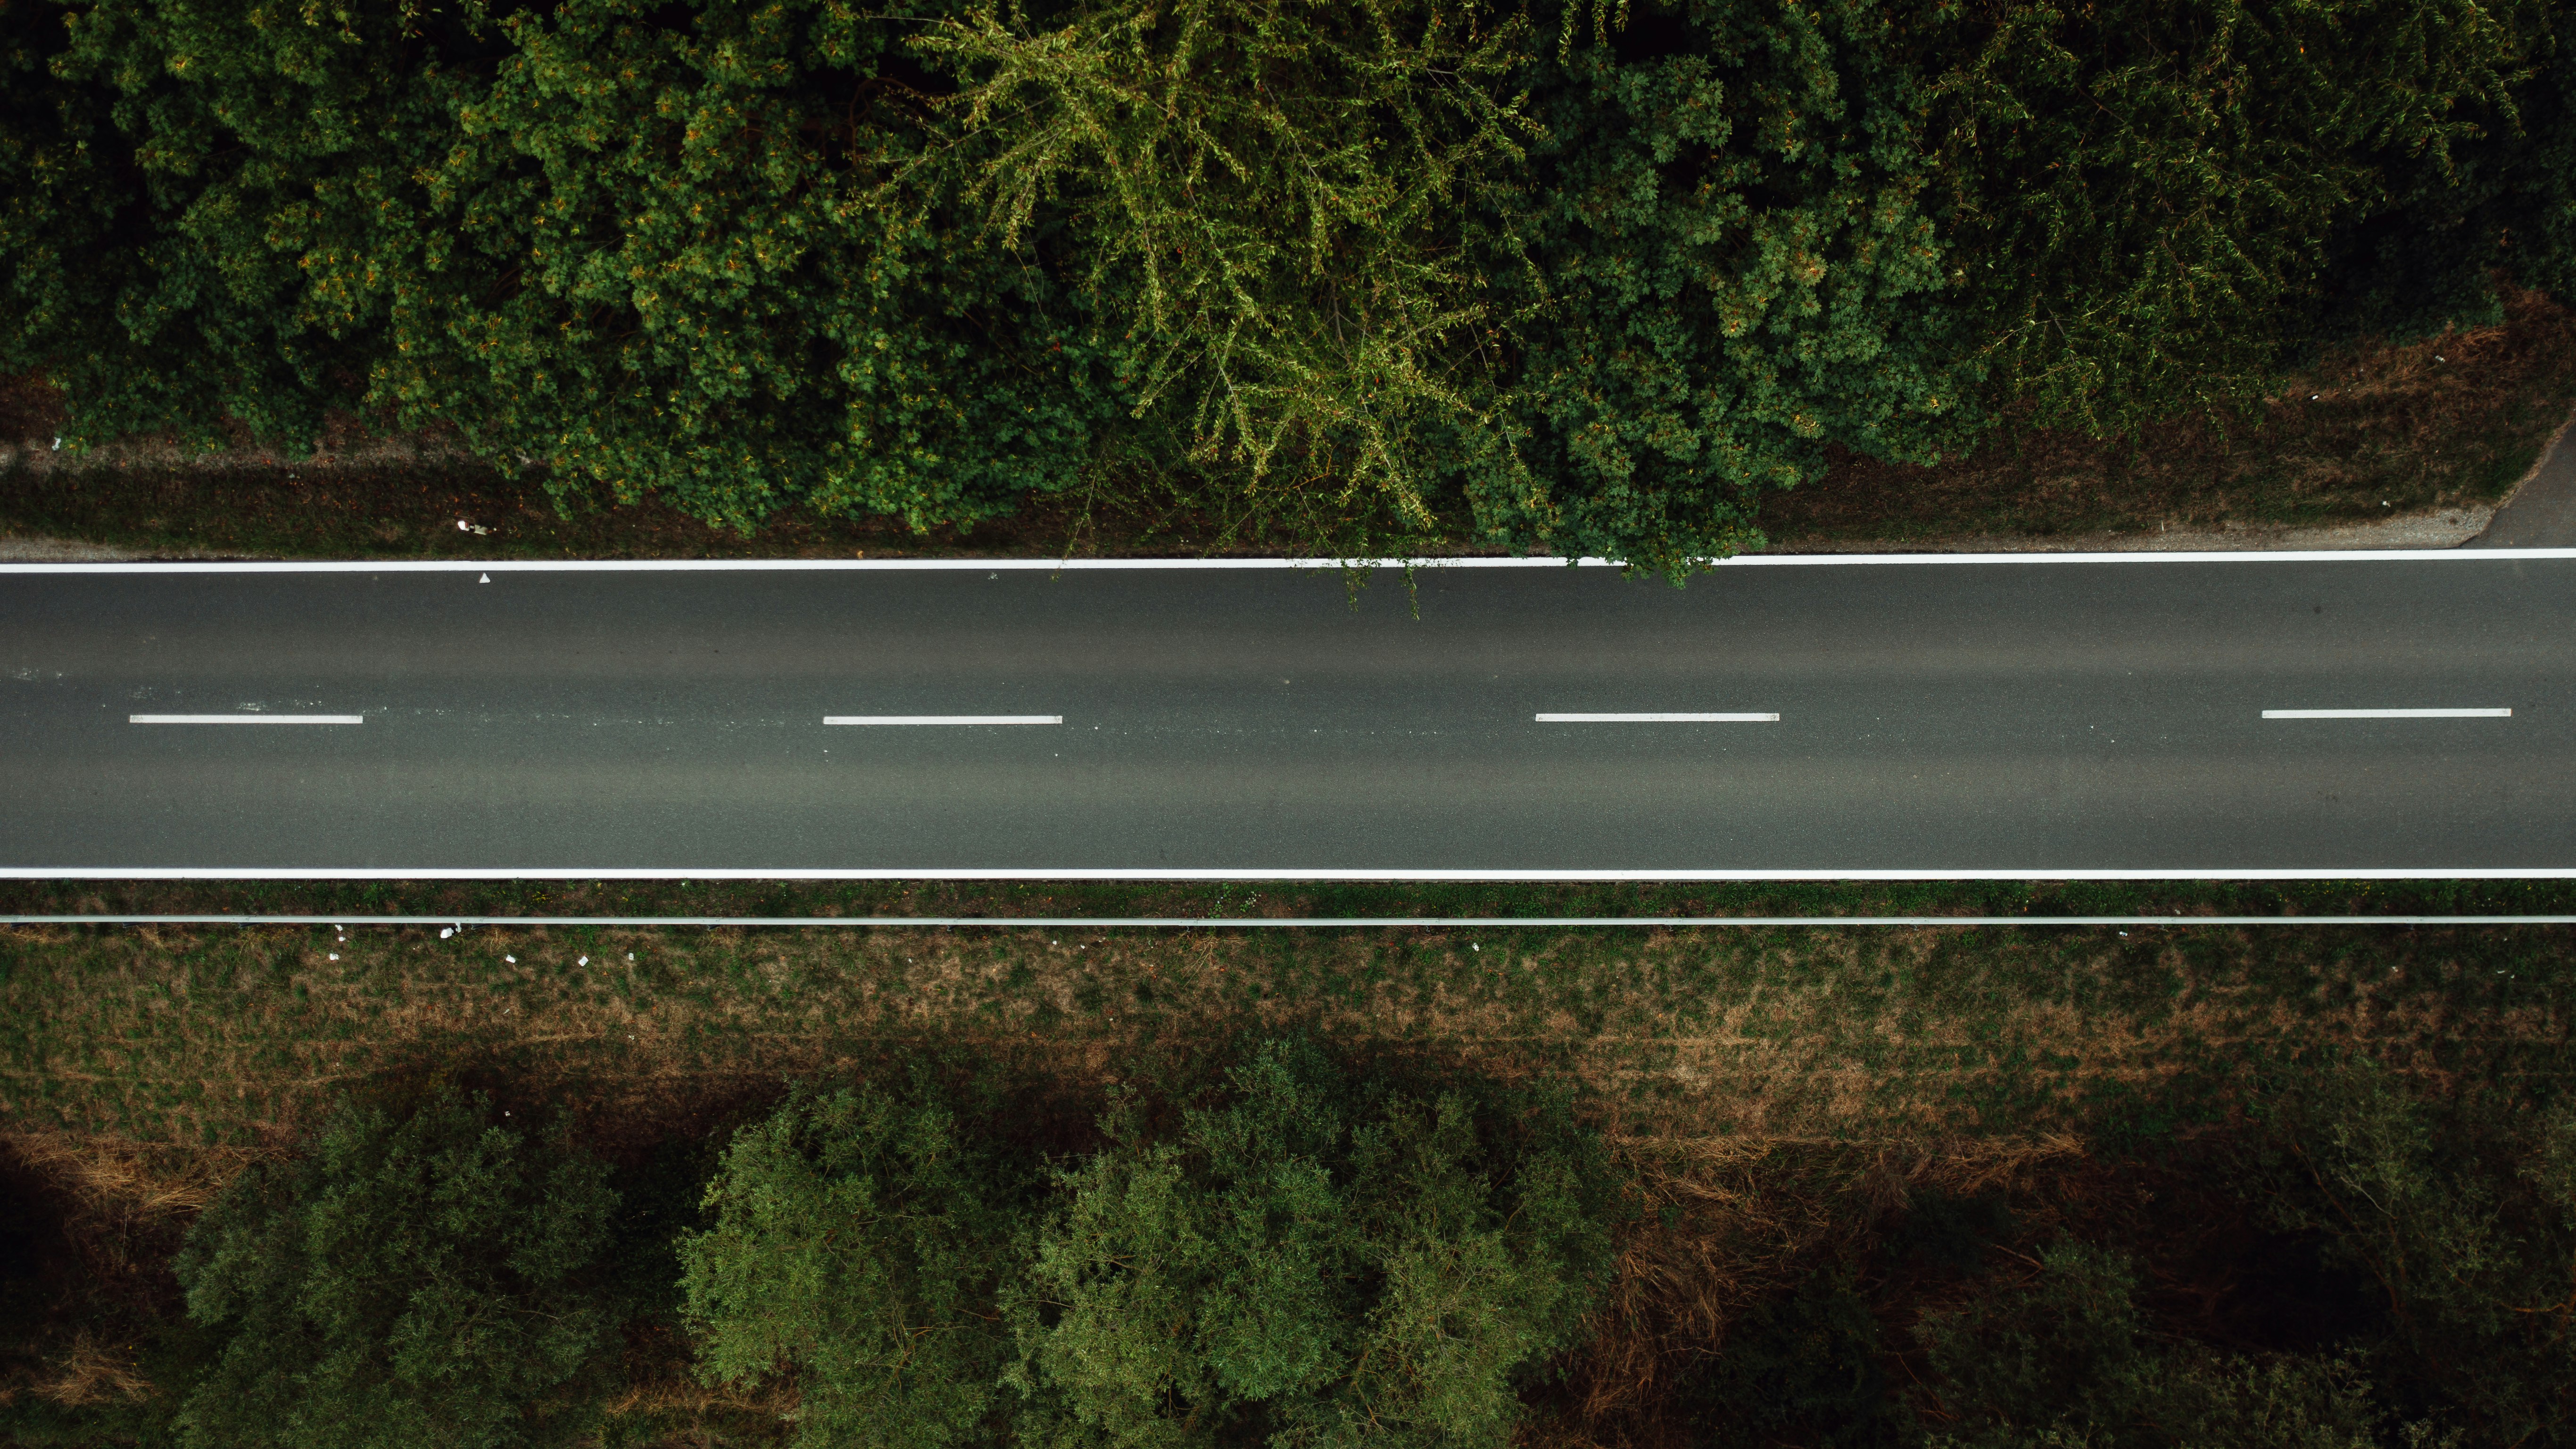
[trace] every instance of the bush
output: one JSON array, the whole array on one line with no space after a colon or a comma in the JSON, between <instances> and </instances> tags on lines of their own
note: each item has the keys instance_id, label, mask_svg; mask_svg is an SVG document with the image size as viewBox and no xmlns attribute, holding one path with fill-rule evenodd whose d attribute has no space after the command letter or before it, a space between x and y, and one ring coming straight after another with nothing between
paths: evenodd
<instances>
[{"instance_id":1,"label":"bush","mask_svg":"<svg viewBox=\"0 0 2576 1449\"><path fill-rule=\"evenodd\" d=\"M1505 1445L1520 1415L1514 1389L1575 1337L1609 1262L1604 1165L1597 1139L1575 1126L1561 1102L1524 1101L1464 1084L1422 1091L1381 1076L1354 1079L1309 1043L1276 1040L1256 1047L1205 1102L1160 1122L1135 1098L1110 1119L1111 1145L1061 1178L1067 1199L1042 1228L1014 1325L1025 1355L1013 1381L1033 1396L1030 1443L1139 1449L1262 1440L1276 1444Z\"/></svg>"},{"instance_id":2,"label":"bush","mask_svg":"<svg viewBox=\"0 0 2576 1449\"><path fill-rule=\"evenodd\" d=\"M574 1443L595 1423L598 1375L613 1352L616 1315L593 1283L616 1204L603 1165L572 1148L558 1129L542 1135L496 1119L490 1101L445 1088L403 1116L352 1104L339 1109L302 1158L248 1169L191 1228L175 1266L191 1318L220 1343L211 1369L188 1392L178 1420L181 1444L209 1449L530 1448Z\"/></svg>"},{"instance_id":3,"label":"bush","mask_svg":"<svg viewBox=\"0 0 2576 1449\"><path fill-rule=\"evenodd\" d=\"M2546 1445L2576 1442L2576 1191L2576 1104L2534 1110L2486 1089L2444 1101L2409 1090L2381 1066L2362 1059L2294 1082L2281 1098L2276 1144L2254 1156L2258 1199L2276 1227L2319 1235L2330 1257L2377 1286L2387 1309L2385 1328L2371 1348L2375 1376L2410 1412L2436 1414L2465 1428L2474 1443Z\"/></svg>"},{"instance_id":4,"label":"bush","mask_svg":"<svg viewBox=\"0 0 2576 1449\"><path fill-rule=\"evenodd\" d=\"M737 1133L704 1197L714 1225L681 1241L684 1310L707 1382L744 1385L792 1380L799 1398L796 1444L918 1449L989 1440L998 1414L997 1386L1011 1347L995 1306L1013 1276L1040 1185L1035 1163L1000 1150L976 1124L991 1121L989 1100L954 1112L932 1080L923 1076L899 1094L865 1086L826 1094L800 1088L767 1121Z\"/></svg>"},{"instance_id":5,"label":"bush","mask_svg":"<svg viewBox=\"0 0 2576 1449\"><path fill-rule=\"evenodd\" d=\"M2259 1362L2151 1339L2136 1307L2131 1267L2122 1256L2063 1238L2046 1249L2032 1281L1923 1324L1919 1333L1938 1378L1934 1394L1953 1429L1930 1440L1935 1449L2373 1449L2379 1415L2356 1368L2342 1361L2289 1355Z\"/></svg>"}]
</instances>

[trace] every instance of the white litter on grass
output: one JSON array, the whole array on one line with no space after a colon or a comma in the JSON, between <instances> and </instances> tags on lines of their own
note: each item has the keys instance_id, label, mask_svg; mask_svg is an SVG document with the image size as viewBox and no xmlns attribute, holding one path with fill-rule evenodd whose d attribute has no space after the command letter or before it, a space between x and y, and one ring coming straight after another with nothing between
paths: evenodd
<instances>
[{"instance_id":1,"label":"white litter on grass","mask_svg":"<svg viewBox=\"0 0 2576 1449\"><path fill-rule=\"evenodd\" d=\"M587 966L588 960L586 955L579 958L577 964L581 966Z\"/></svg>"},{"instance_id":2,"label":"white litter on grass","mask_svg":"<svg viewBox=\"0 0 2576 1449\"><path fill-rule=\"evenodd\" d=\"M511 964L515 964L515 955L505 955L505 962Z\"/></svg>"},{"instance_id":3,"label":"white litter on grass","mask_svg":"<svg viewBox=\"0 0 2576 1449\"><path fill-rule=\"evenodd\" d=\"M635 958L634 953L630 952L626 954L626 959L632 962Z\"/></svg>"},{"instance_id":4,"label":"white litter on grass","mask_svg":"<svg viewBox=\"0 0 2576 1449\"><path fill-rule=\"evenodd\" d=\"M452 928L442 928L439 934L441 940L448 939L453 936L454 932Z\"/></svg>"},{"instance_id":5,"label":"white litter on grass","mask_svg":"<svg viewBox=\"0 0 2576 1449\"><path fill-rule=\"evenodd\" d=\"M1471 952L1480 952L1480 944L1475 943L1471 943Z\"/></svg>"},{"instance_id":6,"label":"white litter on grass","mask_svg":"<svg viewBox=\"0 0 2576 1449\"><path fill-rule=\"evenodd\" d=\"M340 959L336 953L332 953L327 956L327 960L335 962Z\"/></svg>"}]
</instances>

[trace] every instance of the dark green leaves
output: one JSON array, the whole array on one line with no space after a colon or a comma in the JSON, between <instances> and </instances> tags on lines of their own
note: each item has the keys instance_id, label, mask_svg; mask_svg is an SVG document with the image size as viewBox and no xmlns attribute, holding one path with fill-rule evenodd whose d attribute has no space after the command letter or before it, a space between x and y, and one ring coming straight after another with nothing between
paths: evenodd
<instances>
[{"instance_id":1,"label":"dark green leaves","mask_svg":"<svg viewBox=\"0 0 2576 1449\"><path fill-rule=\"evenodd\" d=\"M1603 555L1678 575L1692 560L1759 545L1750 521L1762 490L1798 485L1821 474L1828 441L1891 459L1928 461L1964 412L1969 389L1941 315L1942 248L1919 195L1925 186L1913 79L1898 65L1876 7L1832 1L1769 8L1705 2L1627 13L1625 28L1604 35L1578 4L1562 9L1557 54L1537 67L1538 115L1549 133L1516 197L1533 270L1497 276L1530 289L1519 374L1505 404L1520 450L1508 461L1488 453L1471 487L1483 531L1514 546Z\"/></svg>"},{"instance_id":2,"label":"dark green leaves","mask_svg":"<svg viewBox=\"0 0 2576 1449\"><path fill-rule=\"evenodd\" d=\"M1466 543L1612 557L1679 577L1699 559L1754 546L1762 496L1821 479L1830 448L1916 462L1963 450L1999 419L2102 434L2256 399L2321 344L2489 316L2502 280L2565 290L2576 273L2576 65L2544 0L1973 0L1904 8L1835 0L1599 5L1572 0L1085 0L1013 6L944 0L896 14L829 0L571 0L543 7L302 9L227 0L7 0L0 27L0 369L41 371L66 391L72 443L163 427L209 442L235 423L292 450L336 407L456 430L504 467L542 463L560 502L664 500L709 523L748 531L787 507L896 518L915 531L963 529L1066 490L1147 513L1176 500L1230 541L1338 557Z\"/></svg>"},{"instance_id":3,"label":"dark green leaves","mask_svg":"<svg viewBox=\"0 0 2576 1449\"><path fill-rule=\"evenodd\" d=\"M2392 201L2420 162L2448 187L2452 153L2490 127L2515 125L2511 88L2526 77L2533 43L2529 0L2223 0L2072 6L1993 1L1926 9L1909 37L1932 98L1928 139L1954 267L2002 403L2028 405L2033 421L2097 433L2122 433L2159 416L2244 402L2273 387L2311 323L2309 305L2344 230Z\"/></svg>"},{"instance_id":4,"label":"dark green leaves","mask_svg":"<svg viewBox=\"0 0 2576 1449\"><path fill-rule=\"evenodd\" d=\"M688 1320L709 1382L793 1384L801 1444L921 1449L1004 1442L1125 1449L1247 1442L1504 1445L1520 1416L1518 1391L1539 1364L1574 1342L1608 1263L1607 1204L1601 1146L1555 1103L1464 1080L1412 1091L1379 1074L1353 1074L1302 1042L1264 1042L1205 1092L1123 1097L1100 1149L1062 1166L1049 1203L1037 1153L1011 1137L1028 1111L918 1077L907 1089L795 1094L769 1121L738 1134L706 1199L713 1225L683 1243Z\"/></svg>"},{"instance_id":5,"label":"dark green leaves","mask_svg":"<svg viewBox=\"0 0 2576 1449\"><path fill-rule=\"evenodd\" d=\"M615 1202L599 1163L501 1119L488 1103L446 1090L403 1118L352 1105L335 1117L305 1158L250 1170L195 1224L176 1267L192 1319L223 1340L217 1365L191 1392L179 1420L182 1444L210 1449L414 1449L427 1445L499 1449L572 1443L592 1425L597 1407L583 1380L613 1349L613 1315L592 1287Z\"/></svg>"},{"instance_id":6,"label":"dark green leaves","mask_svg":"<svg viewBox=\"0 0 2576 1449\"><path fill-rule=\"evenodd\" d=\"M891 185L920 156L937 81L889 54L909 25L827 3L706 4L674 25L666 8L615 0L580 0L508 24L513 49L488 90L456 110L457 140L433 176L439 225L414 238L395 303L412 325L377 375L378 396L457 421L492 448L551 460L567 490L589 481L624 503L655 494L702 518L748 530L780 506L899 516L914 529L962 528L1071 479L1101 422L1118 414L1121 346L1103 340L1044 273L990 249L958 245L936 184Z\"/></svg>"},{"instance_id":7,"label":"dark green leaves","mask_svg":"<svg viewBox=\"0 0 2576 1449\"><path fill-rule=\"evenodd\" d=\"M705 1200L713 1226L682 1241L686 1311L707 1381L740 1384L793 1375L801 1399L798 1444L927 1449L988 1439L1009 1343L996 1304L1034 1200L1035 1162L1003 1158L974 1123L952 1117L933 1088L919 1083L901 1097L871 1087L825 1095L799 1092L768 1121L737 1135Z\"/></svg>"}]
</instances>

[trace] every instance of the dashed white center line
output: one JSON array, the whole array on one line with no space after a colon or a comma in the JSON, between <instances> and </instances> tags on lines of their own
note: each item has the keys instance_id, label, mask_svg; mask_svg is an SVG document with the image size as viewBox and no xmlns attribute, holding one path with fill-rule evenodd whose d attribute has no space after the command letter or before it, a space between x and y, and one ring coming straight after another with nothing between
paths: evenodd
<instances>
[{"instance_id":1,"label":"dashed white center line","mask_svg":"<svg viewBox=\"0 0 2576 1449\"><path fill-rule=\"evenodd\" d=\"M2262 710L2261 717L2265 719L2408 719L2431 718L2508 718L2514 712L2509 708L2400 708L2385 709Z\"/></svg>"},{"instance_id":2,"label":"dashed white center line","mask_svg":"<svg viewBox=\"0 0 2576 1449\"><path fill-rule=\"evenodd\" d=\"M358 725L364 722L363 715L286 715L242 713L238 714L130 714L130 724L197 725Z\"/></svg>"},{"instance_id":3,"label":"dashed white center line","mask_svg":"<svg viewBox=\"0 0 2576 1449\"><path fill-rule=\"evenodd\" d=\"M1059 715L919 715L915 716L826 716L822 723L833 726L958 726L987 725L1060 725L1065 717Z\"/></svg>"},{"instance_id":4,"label":"dashed white center line","mask_svg":"<svg viewBox=\"0 0 2576 1449\"><path fill-rule=\"evenodd\" d=\"M1779 722L1779 713L1729 712L1637 712L1633 713L1537 713L1534 719L1541 723L1734 723Z\"/></svg>"}]
</instances>

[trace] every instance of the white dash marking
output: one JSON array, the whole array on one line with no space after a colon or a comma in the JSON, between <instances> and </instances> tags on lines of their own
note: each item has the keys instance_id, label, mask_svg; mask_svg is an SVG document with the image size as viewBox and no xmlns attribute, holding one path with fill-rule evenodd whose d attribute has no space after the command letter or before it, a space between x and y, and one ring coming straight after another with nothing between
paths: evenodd
<instances>
[{"instance_id":1,"label":"white dash marking","mask_svg":"<svg viewBox=\"0 0 2576 1449\"><path fill-rule=\"evenodd\" d=\"M2508 718L2514 712L2509 708L2399 708L2384 709L2263 710L2260 715L2265 719L2403 719L2428 718Z\"/></svg>"},{"instance_id":2,"label":"white dash marking","mask_svg":"<svg viewBox=\"0 0 2576 1449\"><path fill-rule=\"evenodd\" d=\"M918 715L914 716L826 716L822 723L833 726L945 726L998 725L1060 725L1064 717L1060 715Z\"/></svg>"},{"instance_id":3,"label":"white dash marking","mask_svg":"<svg viewBox=\"0 0 2576 1449\"><path fill-rule=\"evenodd\" d=\"M133 714L128 716L130 724L211 725L238 724L263 725L358 725L364 722L363 715L285 715L241 713L237 714Z\"/></svg>"},{"instance_id":4,"label":"white dash marking","mask_svg":"<svg viewBox=\"0 0 2576 1449\"><path fill-rule=\"evenodd\" d=\"M1779 722L1779 713L1733 712L1637 712L1633 713L1537 713L1535 720L1541 723L1733 723Z\"/></svg>"}]
</instances>

